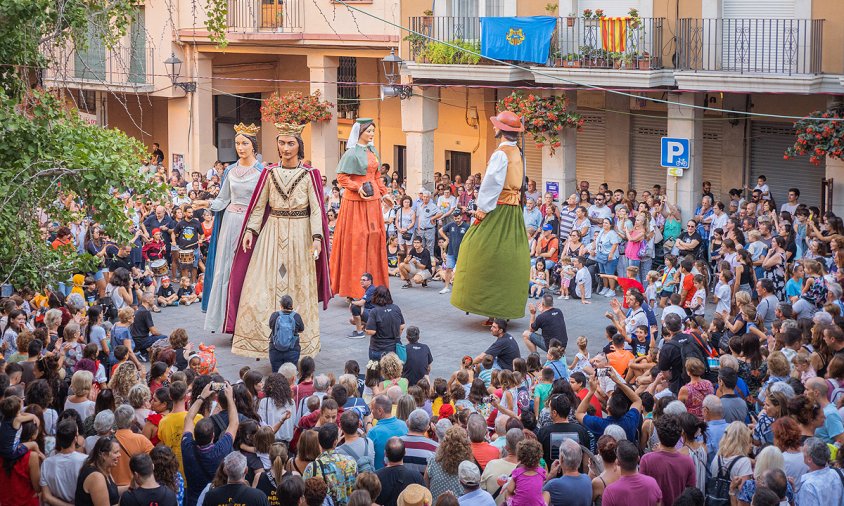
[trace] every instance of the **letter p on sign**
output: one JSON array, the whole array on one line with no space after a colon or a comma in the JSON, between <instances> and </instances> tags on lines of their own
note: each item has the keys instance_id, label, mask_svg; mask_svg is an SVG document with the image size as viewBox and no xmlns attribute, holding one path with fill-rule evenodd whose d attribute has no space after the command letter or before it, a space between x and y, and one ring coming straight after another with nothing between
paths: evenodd
<instances>
[{"instance_id":1,"label":"letter p on sign","mask_svg":"<svg viewBox=\"0 0 844 506\"><path fill-rule=\"evenodd\" d=\"M673 138L663 137L661 140L661 166L671 168L689 168L690 143L689 139L681 138Z\"/></svg>"}]
</instances>

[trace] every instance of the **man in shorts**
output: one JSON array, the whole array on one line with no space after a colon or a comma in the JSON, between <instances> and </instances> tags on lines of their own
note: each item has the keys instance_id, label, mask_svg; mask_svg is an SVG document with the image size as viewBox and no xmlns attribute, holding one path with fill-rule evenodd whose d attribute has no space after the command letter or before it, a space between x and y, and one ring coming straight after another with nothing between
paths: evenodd
<instances>
[{"instance_id":1,"label":"man in shorts","mask_svg":"<svg viewBox=\"0 0 844 506\"><path fill-rule=\"evenodd\" d=\"M431 255L428 249L423 246L423 242L421 237L418 236L413 239L413 248L399 265L400 278L406 282L401 288L411 288L413 283L420 284L424 287L427 286L427 282L432 276L432 266Z\"/></svg>"},{"instance_id":2,"label":"man in shorts","mask_svg":"<svg viewBox=\"0 0 844 506\"><path fill-rule=\"evenodd\" d=\"M458 208L453 213L454 221L447 224L439 231L440 237L446 240L446 244L445 265L441 275L446 286L438 293L443 294L451 291L449 286L453 279L453 271L455 267L460 246L464 235L469 229L468 216L463 214Z\"/></svg>"},{"instance_id":3,"label":"man in shorts","mask_svg":"<svg viewBox=\"0 0 844 506\"><path fill-rule=\"evenodd\" d=\"M354 339L363 339L366 335L363 329L364 325L367 321L369 312L374 306L372 299L376 288L373 284L373 275L367 272L362 274L360 281L361 286L365 291L364 295L359 299L353 299L347 296L347 301L349 304L351 314L350 323L355 326L355 330L347 337Z\"/></svg>"}]
</instances>

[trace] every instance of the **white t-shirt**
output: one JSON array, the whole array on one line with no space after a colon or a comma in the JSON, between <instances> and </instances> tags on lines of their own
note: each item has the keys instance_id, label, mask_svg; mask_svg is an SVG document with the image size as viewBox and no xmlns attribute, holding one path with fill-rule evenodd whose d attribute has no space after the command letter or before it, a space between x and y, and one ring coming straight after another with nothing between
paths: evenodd
<instances>
[{"instance_id":1,"label":"white t-shirt","mask_svg":"<svg viewBox=\"0 0 844 506\"><path fill-rule=\"evenodd\" d=\"M681 320L685 318L686 314L685 310L681 307L676 305L670 305L665 307L662 313L661 318L661 322L664 323L666 316L670 314L675 314L679 316Z\"/></svg>"},{"instance_id":2,"label":"white t-shirt","mask_svg":"<svg viewBox=\"0 0 844 506\"><path fill-rule=\"evenodd\" d=\"M268 398L264 398L259 401L258 410L258 414L261 419L261 425L272 426L279 422L288 411L292 415L295 407L292 402L287 406L278 408L273 400ZM276 434L276 440L281 441L291 441L293 436L295 416L290 416L281 426Z\"/></svg>"},{"instance_id":3,"label":"white t-shirt","mask_svg":"<svg viewBox=\"0 0 844 506\"><path fill-rule=\"evenodd\" d=\"M724 311L730 313L732 292L730 285L720 282L715 286L714 294L718 301L715 310L716 313L720 313Z\"/></svg>"},{"instance_id":4,"label":"white t-shirt","mask_svg":"<svg viewBox=\"0 0 844 506\"><path fill-rule=\"evenodd\" d=\"M636 328L641 325L648 326L647 316L642 308L636 309L631 309L630 315L626 318L625 323L625 329L628 336L634 336Z\"/></svg>"},{"instance_id":5,"label":"white t-shirt","mask_svg":"<svg viewBox=\"0 0 844 506\"><path fill-rule=\"evenodd\" d=\"M718 456L716 456L710 465L710 471L712 476L717 476L719 469L719 461L725 470L734 459L741 459L732 466L730 474L730 480L739 477L748 476L753 474L751 463L749 458L745 456L737 456L725 458Z\"/></svg>"},{"instance_id":6,"label":"white t-shirt","mask_svg":"<svg viewBox=\"0 0 844 506\"><path fill-rule=\"evenodd\" d=\"M694 293L689 306L690 308L694 308L692 313L697 316L702 316L705 312L705 303L706 295L705 290L701 289L697 289Z\"/></svg>"},{"instance_id":7,"label":"white t-shirt","mask_svg":"<svg viewBox=\"0 0 844 506\"><path fill-rule=\"evenodd\" d=\"M765 200L770 200L769 186L766 184L761 185L757 184L754 188L754 190L758 190L762 192L762 198Z\"/></svg>"},{"instance_id":8,"label":"white t-shirt","mask_svg":"<svg viewBox=\"0 0 844 506\"><path fill-rule=\"evenodd\" d=\"M714 231L715 229L719 228L723 230L729 220L729 215L725 212L721 212L720 216L713 214L712 219L710 226L710 232Z\"/></svg>"},{"instance_id":9,"label":"white t-shirt","mask_svg":"<svg viewBox=\"0 0 844 506\"><path fill-rule=\"evenodd\" d=\"M42 487L47 486L55 497L69 503L73 503L75 497L77 478L87 456L83 454L75 451L68 454L57 454L49 457L42 463L40 477L40 484Z\"/></svg>"},{"instance_id":10,"label":"white t-shirt","mask_svg":"<svg viewBox=\"0 0 844 506\"><path fill-rule=\"evenodd\" d=\"M591 298L592 290L592 281L591 276L587 268L585 266L578 270L575 279L576 288L575 293L578 297L584 296L587 300ZM581 293L581 283L583 286L583 293Z\"/></svg>"},{"instance_id":11,"label":"white t-shirt","mask_svg":"<svg viewBox=\"0 0 844 506\"><path fill-rule=\"evenodd\" d=\"M787 202L781 205L781 211L786 211L793 215L797 208L799 204L800 203L791 204Z\"/></svg>"},{"instance_id":12,"label":"white t-shirt","mask_svg":"<svg viewBox=\"0 0 844 506\"><path fill-rule=\"evenodd\" d=\"M601 207L596 206L598 205L592 204L588 209L588 217L591 219L597 219L612 218L612 212L609 206L605 205ZM593 234L597 231L601 231L601 225L593 223L591 228L590 233Z\"/></svg>"}]
</instances>

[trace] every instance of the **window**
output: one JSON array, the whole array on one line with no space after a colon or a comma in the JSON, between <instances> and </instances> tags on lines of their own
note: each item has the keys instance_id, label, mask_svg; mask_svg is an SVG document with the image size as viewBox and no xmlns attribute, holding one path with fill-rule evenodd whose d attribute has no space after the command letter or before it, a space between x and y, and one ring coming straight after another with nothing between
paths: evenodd
<instances>
[{"instance_id":1,"label":"window","mask_svg":"<svg viewBox=\"0 0 844 506\"><path fill-rule=\"evenodd\" d=\"M338 84L337 90L338 96L337 112L339 118L355 119L358 115L359 107L359 87L357 83L356 58L352 57L341 57L339 58L338 77L338 82L348 84Z\"/></svg>"},{"instance_id":2,"label":"window","mask_svg":"<svg viewBox=\"0 0 844 506\"><path fill-rule=\"evenodd\" d=\"M261 125L261 116L260 112L261 98L261 93L252 93L237 97L229 95L214 95L215 137L214 142L217 147L217 159L224 161L234 161L238 159L234 146L235 133L233 129L234 125L241 123ZM259 152L264 148L260 145Z\"/></svg>"}]
</instances>

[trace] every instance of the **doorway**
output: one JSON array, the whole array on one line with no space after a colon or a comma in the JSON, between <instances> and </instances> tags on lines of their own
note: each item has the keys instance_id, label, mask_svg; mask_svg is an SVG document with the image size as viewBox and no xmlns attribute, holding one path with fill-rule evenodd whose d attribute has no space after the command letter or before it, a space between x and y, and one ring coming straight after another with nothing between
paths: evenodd
<instances>
[{"instance_id":1,"label":"doorway","mask_svg":"<svg viewBox=\"0 0 844 506\"><path fill-rule=\"evenodd\" d=\"M392 169L392 171L398 175L398 179L400 183L403 183L404 181L406 169L406 146L398 145L394 145L394 155L393 159L394 163Z\"/></svg>"},{"instance_id":2,"label":"doorway","mask_svg":"<svg viewBox=\"0 0 844 506\"><path fill-rule=\"evenodd\" d=\"M451 151L447 151L447 164L450 176L452 182L458 174L464 182L471 173L471 153L467 152Z\"/></svg>"}]
</instances>

